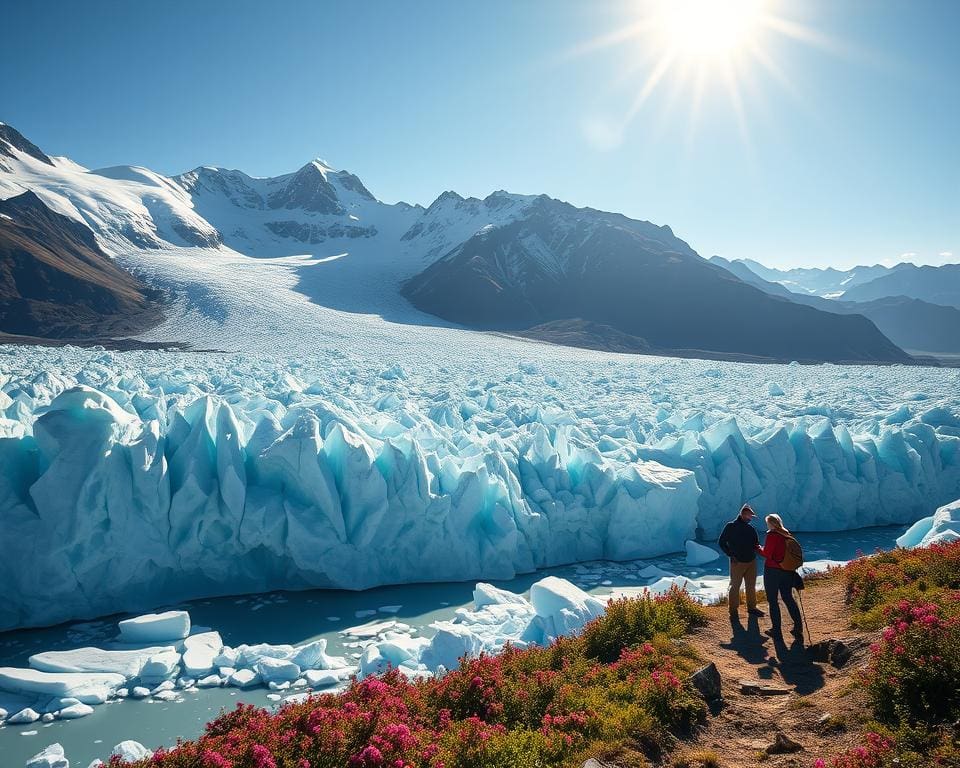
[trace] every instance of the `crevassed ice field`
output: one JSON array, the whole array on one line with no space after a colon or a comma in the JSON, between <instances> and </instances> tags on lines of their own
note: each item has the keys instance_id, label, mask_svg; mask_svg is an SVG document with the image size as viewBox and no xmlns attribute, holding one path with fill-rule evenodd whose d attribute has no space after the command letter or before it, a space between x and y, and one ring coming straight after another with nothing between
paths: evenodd
<instances>
[{"instance_id":1,"label":"crevassed ice field","mask_svg":"<svg viewBox=\"0 0 960 768\"><path fill-rule=\"evenodd\" d=\"M354 253L342 259L253 259L228 250L171 249L136 258L135 267L176 288L179 304L148 339L186 339L198 347L232 352L143 352L3 347L0 502L9 554L0 563L8 598L0 609L0 628L47 624L194 597L284 588L329 587L361 588L406 582L504 578L552 565L598 559L627 560L683 550L685 539L714 536L745 499L801 530L838 530L913 521L960 495L960 375L956 369L742 364L607 354L545 345L432 325L410 310L381 311L393 294L372 277L358 284ZM349 289L352 302L366 291L378 315L332 309Z\"/></svg>"}]
</instances>

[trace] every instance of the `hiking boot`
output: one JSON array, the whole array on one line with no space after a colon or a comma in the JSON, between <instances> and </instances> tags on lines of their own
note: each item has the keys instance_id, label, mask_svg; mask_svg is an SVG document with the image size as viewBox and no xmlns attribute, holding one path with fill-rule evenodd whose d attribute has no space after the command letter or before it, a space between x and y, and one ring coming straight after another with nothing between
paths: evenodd
<instances>
[{"instance_id":1,"label":"hiking boot","mask_svg":"<svg viewBox=\"0 0 960 768\"><path fill-rule=\"evenodd\" d=\"M763 611L756 607L748 609L747 613L752 616L761 617L765 615Z\"/></svg>"}]
</instances>

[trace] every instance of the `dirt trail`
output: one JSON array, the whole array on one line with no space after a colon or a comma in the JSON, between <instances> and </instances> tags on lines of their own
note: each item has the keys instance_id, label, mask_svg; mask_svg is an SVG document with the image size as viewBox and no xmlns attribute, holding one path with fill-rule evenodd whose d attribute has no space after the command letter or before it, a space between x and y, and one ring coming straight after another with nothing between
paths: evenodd
<instances>
[{"instance_id":1,"label":"dirt trail","mask_svg":"<svg viewBox=\"0 0 960 768\"><path fill-rule=\"evenodd\" d=\"M839 670L828 662L814 662L807 646L820 640L862 637L863 633L851 628L842 585L837 578L809 582L801 597L812 637L797 643L789 633L776 642L764 633L770 626L768 616L747 619L742 605L739 622L732 623L726 606L709 607L709 623L689 638L703 660L715 662L722 679L722 701L713 706L707 724L693 741L674 754L673 761L687 753L692 758L698 750L714 752L720 766L813 766L817 757L826 757L856 744L856 732L864 716L863 703L851 681L864 659L861 651ZM802 750L792 754L767 755L761 754L780 732L802 745ZM743 678L792 691L785 695L742 694L740 683ZM829 724L818 722L826 713L834 718ZM703 763L692 759L689 764L696 768Z\"/></svg>"}]
</instances>

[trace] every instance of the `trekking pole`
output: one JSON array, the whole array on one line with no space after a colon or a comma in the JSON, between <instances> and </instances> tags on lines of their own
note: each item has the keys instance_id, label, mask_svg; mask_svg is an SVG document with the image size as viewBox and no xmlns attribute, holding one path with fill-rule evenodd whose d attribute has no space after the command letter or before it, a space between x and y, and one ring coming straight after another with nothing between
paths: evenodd
<instances>
[{"instance_id":1,"label":"trekking pole","mask_svg":"<svg viewBox=\"0 0 960 768\"><path fill-rule=\"evenodd\" d=\"M812 638L806 618L802 600L802 594L800 590L796 590L801 612L802 619L807 632L807 636L812 644Z\"/></svg>"}]
</instances>

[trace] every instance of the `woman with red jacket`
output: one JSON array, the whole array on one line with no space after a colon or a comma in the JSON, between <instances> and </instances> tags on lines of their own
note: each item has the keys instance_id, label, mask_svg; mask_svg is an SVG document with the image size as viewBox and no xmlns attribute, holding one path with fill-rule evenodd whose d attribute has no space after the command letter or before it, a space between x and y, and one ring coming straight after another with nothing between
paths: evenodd
<instances>
[{"instance_id":1,"label":"woman with red jacket","mask_svg":"<svg viewBox=\"0 0 960 768\"><path fill-rule=\"evenodd\" d=\"M779 600L783 601L794 623L792 634L799 639L803 637L801 613L792 593L796 577L795 572L783 569L782 565L786 552L786 541L791 535L784 525L779 515L771 514L764 517L768 529L763 547L757 546L756 551L765 558L763 579L772 627L768 634L781 637L781 613Z\"/></svg>"}]
</instances>

